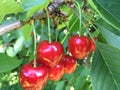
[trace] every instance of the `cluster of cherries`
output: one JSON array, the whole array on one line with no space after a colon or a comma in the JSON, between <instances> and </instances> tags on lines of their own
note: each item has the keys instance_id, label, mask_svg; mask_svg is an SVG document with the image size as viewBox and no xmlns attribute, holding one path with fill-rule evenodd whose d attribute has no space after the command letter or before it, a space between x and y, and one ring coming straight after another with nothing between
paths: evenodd
<instances>
[{"instance_id":1,"label":"cluster of cherries","mask_svg":"<svg viewBox=\"0 0 120 90\"><path fill-rule=\"evenodd\" d=\"M64 54L64 48L62 44L58 42L50 42L46 40L41 41L38 46L37 50L37 54L36 67L34 67L33 63L34 61L31 62L22 66L22 68L20 70L19 77L20 83L24 90L42 90L43 88L46 84L48 79L53 80L51 81L56 81L61 79L64 74L64 73L69 74L73 73L76 69L77 65L77 59L83 59L87 57L90 52L95 50L95 45L93 41L94 40L92 40L86 36L72 35L74 36L71 36L68 42L68 48L71 54L71 56L67 54Z\"/></svg>"}]
</instances>

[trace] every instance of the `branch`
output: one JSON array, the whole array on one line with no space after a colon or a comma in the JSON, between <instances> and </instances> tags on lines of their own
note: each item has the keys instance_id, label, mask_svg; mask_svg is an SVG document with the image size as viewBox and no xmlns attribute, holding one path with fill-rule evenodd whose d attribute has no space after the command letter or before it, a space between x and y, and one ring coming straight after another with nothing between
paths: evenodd
<instances>
[{"instance_id":1,"label":"branch","mask_svg":"<svg viewBox=\"0 0 120 90\"><path fill-rule=\"evenodd\" d=\"M15 30L29 23L30 23L31 20L36 20L41 19L46 17L46 14L44 10L43 11L39 11L33 15L31 19L25 22L22 22L18 20L14 22L7 25L1 25L0 28L0 36L7 32L9 32L13 30ZM53 0L48 6L48 10L49 14L53 12L60 6L66 2L69 2L73 0Z\"/></svg>"}]
</instances>

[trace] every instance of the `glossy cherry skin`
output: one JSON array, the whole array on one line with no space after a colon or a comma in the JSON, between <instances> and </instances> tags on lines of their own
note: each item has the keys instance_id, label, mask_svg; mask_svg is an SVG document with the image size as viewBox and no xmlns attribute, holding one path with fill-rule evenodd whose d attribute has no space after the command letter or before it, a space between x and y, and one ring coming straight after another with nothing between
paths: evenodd
<instances>
[{"instance_id":1,"label":"glossy cherry skin","mask_svg":"<svg viewBox=\"0 0 120 90\"><path fill-rule=\"evenodd\" d=\"M48 77L48 69L44 66L39 66L35 68L30 64L25 64L27 65L22 66L19 73L19 79L20 83L24 90L42 90L42 89L45 85L47 83Z\"/></svg>"},{"instance_id":2,"label":"glossy cherry skin","mask_svg":"<svg viewBox=\"0 0 120 90\"><path fill-rule=\"evenodd\" d=\"M74 72L76 69L77 65L77 61L75 57L67 55L64 55L62 58L61 62L64 64L64 71L66 74L70 74Z\"/></svg>"},{"instance_id":3,"label":"glossy cherry skin","mask_svg":"<svg viewBox=\"0 0 120 90\"><path fill-rule=\"evenodd\" d=\"M68 47L70 52L75 58L79 59L83 59L88 56L89 53L91 48L91 44L90 39L86 36L72 35L74 36L71 36L68 42Z\"/></svg>"},{"instance_id":4,"label":"glossy cherry skin","mask_svg":"<svg viewBox=\"0 0 120 90\"><path fill-rule=\"evenodd\" d=\"M62 63L58 63L57 65L49 69L49 79L53 81L56 81L61 79L64 74L64 65Z\"/></svg>"},{"instance_id":5,"label":"glossy cherry skin","mask_svg":"<svg viewBox=\"0 0 120 90\"><path fill-rule=\"evenodd\" d=\"M40 61L44 64L49 67L52 67L58 64L62 57L64 53L64 49L63 45L58 42L53 42L49 43L49 42L45 40L46 41L42 41L38 46L37 53L37 55Z\"/></svg>"}]
</instances>

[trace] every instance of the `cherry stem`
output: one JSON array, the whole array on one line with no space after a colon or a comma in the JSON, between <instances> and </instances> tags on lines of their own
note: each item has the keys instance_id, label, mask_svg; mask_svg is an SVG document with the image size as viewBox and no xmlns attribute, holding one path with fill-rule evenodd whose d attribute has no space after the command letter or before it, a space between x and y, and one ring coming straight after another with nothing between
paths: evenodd
<instances>
[{"instance_id":1,"label":"cherry stem","mask_svg":"<svg viewBox=\"0 0 120 90\"><path fill-rule=\"evenodd\" d=\"M70 28L66 25L68 30L70 31L67 31L66 35L64 37L61 42L62 45L69 34L75 24L76 24L77 20L78 19L76 19L73 24L72 24Z\"/></svg>"},{"instance_id":2,"label":"cherry stem","mask_svg":"<svg viewBox=\"0 0 120 90\"><path fill-rule=\"evenodd\" d=\"M79 8L81 8L79 3L76 1L74 2L78 5L77 6L79 17L79 36L81 36L81 28L82 22L81 19L82 21L81 16L81 9Z\"/></svg>"},{"instance_id":3,"label":"cherry stem","mask_svg":"<svg viewBox=\"0 0 120 90\"><path fill-rule=\"evenodd\" d=\"M78 7L77 7L79 11L77 12L79 12L79 16L77 15L79 19L79 25L80 23L79 28L79 37L81 35L81 31L82 27L81 29L82 24L81 13L80 6L78 2L76 2L76 3ZM68 27L69 30L64 37L61 42L63 44L65 40L69 34L72 29L72 27L76 24L77 20L77 18L69 29ZM77 14L71 7L70 9L76 14Z\"/></svg>"},{"instance_id":4,"label":"cherry stem","mask_svg":"<svg viewBox=\"0 0 120 90\"><path fill-rule=\"evenodd\" d=\"M43 34L43 30L44 24L42 22L41 27L41 33L40 42L42 40Z\"/></svg>"},{"instance_id":5,"label":"cherry stem","mask_svg":"<svg viewBox=\"0 0 120 90\"><path fill-rule=\"evenodd\" d=\"M58 39L58 35L59 31L56 29L55 28L56 38L56 43ZM57 26L58 26L59 20L58 18Z\"/></svg>"},{"instance_id":6,"label":"cherry stem","mask_svg":"<svg viewBox=\"0 0 120 90\"><path fill-rule=\"evenodd\" d=\"M34 25L34 21L32 21L32 24L34 36L34 67L38 66L36 64L36 42L37 44L36 37L36 30Z\"/></svg>"},{"instance_id":7,"label":"cherry stem","mask_svg":"<svg viewBox=\"0 0 120 90\"><path fill-rule=\"evenodd\" d=\"M47 8L46 9L47 18L48 28L48 33L49 39L49 43L51 43L51 38L50 25L50 21L49 14Z\"/></svg>"},{"instance_id":8,"label":"cherry stem","mask_svg":"<svg viewBox=\"0 0 120 90\"><path fill-rule=\"evenodd\" d=\"M93 41L95 44L95 41L93 37L87 27L85 27L87 32L88 32L88 33L90 37ZM88 21L88 23L92 24L92 22L90 21L92 18L92 16L90 20L89 21L86 17L82 17ZM95 29L97 32L98 34L99 32L95 26L93 25L92 25Z\"/></svg>"},{"instance_id":9,"label":"cherry stem","mask_svg":"<svg viewBox=\"0 0 120 90\"><path fill-rule=\"evenodd\" d=\"M69 32L67 32L63 39L62 39L61 43L62 45L69 34Z\"/></svg>"},{"instance_id":10,"label":"cherry stem","mask_svg":"<svg viewBox=\"0 0 120 90\"><path fill-rule=\"evenodd\" d=\"M56 43L58 39L58 32L59 31L55 30L56 36Z\"/></svg>"}]
</instances>

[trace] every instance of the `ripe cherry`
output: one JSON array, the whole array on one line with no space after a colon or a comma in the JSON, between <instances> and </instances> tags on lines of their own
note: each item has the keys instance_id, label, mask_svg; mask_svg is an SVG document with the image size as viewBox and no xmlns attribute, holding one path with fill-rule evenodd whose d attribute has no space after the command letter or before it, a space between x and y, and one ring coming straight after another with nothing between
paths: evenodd
<instances>
[{"instance_id":1,"label":"ripe cherry","mask_svg":"<svg viewBox=\"0 0 120 90\"><path fill-rule=\"evenodd\" d=\"M91 39L90 38L91 44L91 51L94 52L96 48L94 41ZM93 40L98 41L98 38L96 37L93 38L95 39Z\"/></svg>"},{"instance_id":2,"label":"ripe cherry","mask_svg":"<svg viewBox=\"0 0 120 90\"><path fill-rule=\"evenodd\" d=\"M75 58L79 59L83 59L88 56L89 53L91 48L91 44L90 39L86 36L72 35L74 36L71 36L68 42L68 47L70 52Z\"/></svg>"},{"instance_id":3,"label":"ripe cherry","mask_svg":"<svg viewBox=\"0 0 120 90\"><path fill-rule=\"evenodd\" d=\"M38 45L37 54L40 61L44 64L49 67L52 67L59 63L59 62L61 59L64 53L64 49L62 45L63 44L61 44L58 42L53 42L49 43L46 39L45 41L43 41Z\"/></svg>"},{"instance_id":4,"label":"ripe cherry","mask_svg":"<svg viewBox=\"0 0 120 90\"><path fill-rule=\"evenodd\" d=\"M45 85L47 83L48 77L48 69L44 66L39 66L35 68L30 64L27 64L23 66L22 67L20 70L19 77L20 83L24 90L42 90L42 89Z\"/></svg>"},{"instance_id":5,"label":"ripe cherry","mask_svg":"<svg viewBox=\"0 0 120 90\"><path fill-rule=\"evenodd\" d=\"M66 74L70 74L74 72L76 70L77 62L76 58L72 56L66 55L65 54L62 58L61 62L64 64L64 70Z\"/></svg>"},{"instance_id":6,"label":"ripe cherry","mask_svg":"<svg viewBox=\"0 0 120 90\"><path fill-rule=\"evenodd\" d=\"M91 40L91 51L94 52L95 50L95 44L93 40Z\"/></svg>"},{"instance_id":7,"label":"ripe cherry","mask_svg":"<svg viewBox=\"0 0 120 90\"><path fill-rule=\"evenodd\" d=\"M53 81L56 81L61 79L64 74L64 65L62 63L58 63L57 65L49 69L49 79Z\"/></svg>"}]
</instances>

